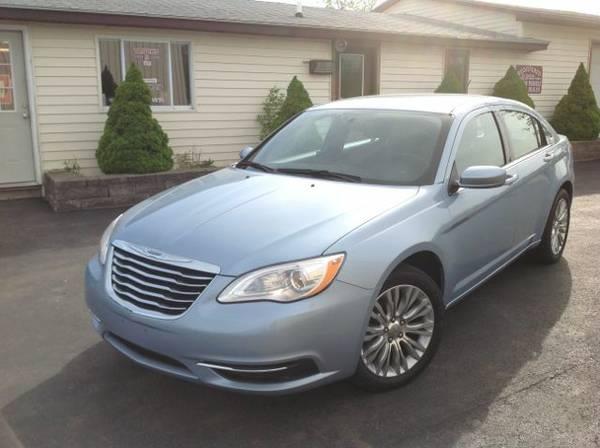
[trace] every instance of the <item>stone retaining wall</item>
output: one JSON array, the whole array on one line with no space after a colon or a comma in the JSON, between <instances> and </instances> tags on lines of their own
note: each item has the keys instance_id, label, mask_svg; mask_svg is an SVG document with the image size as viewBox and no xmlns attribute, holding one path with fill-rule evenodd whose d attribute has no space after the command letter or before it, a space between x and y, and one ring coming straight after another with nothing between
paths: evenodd
<instances>
[{"instance_id":1,"label":"stone retaining wall","mask_svg":"<svg viewBox=\"0 0 600 448\"><path fill-rule=\"evenodd\" d=\"M600 140L593 140L591 141L576 141L572 142L573 150L574 157L576 161L586 161L600 159Z\"/></svg>"},{"instance_id":2,"label":"stone retaining wall","mask_svg":"<svg viewBox=\"0 0 600 448\"><path fill-rule=\"evenodd\" d=\"M217 168L211 168L169 171L162 173L135 175L120 175L80 176L62 172L46 172L44 176L44 196L54 211L59 212L74 210L131 206L161 191L215 171Z\"/></svg>"}]
</instances>

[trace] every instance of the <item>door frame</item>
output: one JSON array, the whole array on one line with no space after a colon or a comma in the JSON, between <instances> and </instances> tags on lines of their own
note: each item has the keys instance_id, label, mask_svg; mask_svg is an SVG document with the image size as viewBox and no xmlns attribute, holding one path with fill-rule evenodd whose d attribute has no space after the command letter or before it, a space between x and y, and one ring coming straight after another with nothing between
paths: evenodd
<instances>
[{"instance_id":1,"label":"door frame","mask_svg":"<svg viewBox=\"0 0 600 448\"><path fill-rule=\"evenodd\" d=\"M22 39L23 55L25 66L25 73L27 93L27 99L29 106L29 116L32 139L34 171L35 175L35 181L31 182L25 182L0 184L0 189L21 186L41 185L42 181L39 146L38 132L35 88L33 80L33 70L31 44L29 32L29 27L25 25L16 25L0 23L0 31L14 31L21 32Z\"/></svg>"}]
</instances>

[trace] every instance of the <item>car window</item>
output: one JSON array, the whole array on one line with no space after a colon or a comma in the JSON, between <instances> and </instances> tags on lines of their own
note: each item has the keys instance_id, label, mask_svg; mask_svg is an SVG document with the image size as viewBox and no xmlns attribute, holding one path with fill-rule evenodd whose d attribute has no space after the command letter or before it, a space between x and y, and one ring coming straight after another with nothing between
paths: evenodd
<instances>
[{"instance_id":1,"label":"car window","mask_svg":"<svg viewBox=\"0 0 600 448\"><path fill-rule=\"evenodd\" d=\"M543 132L543 136L545 137L545 141L546 145L551 145L555 143L554 135L552 133L549 128L545 125L541 124L541 128Z\"/></svg>"},{"instance_id":2,"label":"car window","mask_svg":"<svg viewBox=\"0 0 600 448\"><path fill-rule=\"evenodd\" d=\"M501 167L505 164L505 160L502 142L497 125L492 113L485 113L475 117L469 121L464 130L457 151L455 161L457 170L460 175L467 167L482 165L489 165Z\"/></svg>"},{"instance_id":3,"label":"car window","mask_svg":"<svg viewBox=\"0 0 600 448\"><path fill-rule=\"evenodd\" d=\"M425 185L433 183L452 118L446 114L394 110L326 109L305 112L293 120L258 148L250 160L278 170L311 170L328 171L357 176L367 183L398 185Z\"/></svg>"},{"instance_id":4,"label":"car window","mask_svg":"<svg viewBox=\"0 0 600 448\"><path fill-rule=\"evenodd\" d=\"M540 126L537 120L530 115L522 112L514 111L503 111L501 114L506 128L508 141L510 145L513 160L521 157L540 148L543 144L543 140L540 134Z\"/></svg>"}]
</instances>

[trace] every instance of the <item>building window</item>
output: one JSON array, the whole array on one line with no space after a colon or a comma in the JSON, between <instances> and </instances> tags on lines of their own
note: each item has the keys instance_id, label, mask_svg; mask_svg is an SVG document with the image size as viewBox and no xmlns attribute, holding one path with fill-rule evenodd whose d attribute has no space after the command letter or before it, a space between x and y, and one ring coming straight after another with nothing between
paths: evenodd
<instances>
[{"instance_id":1,"label":"building window","mask_svg":"<svg viewBox=\"0 0 600 448\"><path fill-rule=\"evenodd\" d=\"M109 106L113 101L118 83L125 78L127 68L132 64L136 65L140 70L145 81L151 90L153 106L191 106L190 48L188 43L114 39L99 39L99 47L102 95L104 105Z\"/></svg>"},{"instance_id":2,"label":"building window","mask_svg":"<svg viewBox=\"0 0 600 448\"><path fill-rule=\"evenodd\" d=\"M8 41L0 41L0 111L15 111L14 91L11 55L11 49Z\"/></svg>"},{"instance_id":3,"label":"building window","mask_svg":"<svg viewBox=\"0 0 600 448\"><path fill-rule=\"evenodd\" d=\"M465 93L468 89L469 79L469 50L461 49L447 49L445 56L445 74L452 71L456 74L462 85Z\"/></svg>"},{"instance_id":4,"label":"building window","mask_svg":"<svg viewBox=\"0 0 600 448\"><path fill-rule=\"evenodd\" d=\"M348 98L360 96L364 95L364 55L362 54L341 53L339 56L339 72L340 98Z\"/></svg>"}]
</instances>

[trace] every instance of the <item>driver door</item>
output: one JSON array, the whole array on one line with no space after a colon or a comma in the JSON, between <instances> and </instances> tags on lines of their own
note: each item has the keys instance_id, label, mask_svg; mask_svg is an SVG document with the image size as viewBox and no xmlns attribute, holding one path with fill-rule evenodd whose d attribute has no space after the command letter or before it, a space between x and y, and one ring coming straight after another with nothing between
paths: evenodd
<instances>
[{"instance_id":1,"label":"driver door","mask_svg":"<svg viewBox=\"0 0 600 448\"><path fill-rule=\"evenodd\" d=\"M441 239L449 261L447 274L453 288L450 297L454 300L464 295L494 272L510 258L514 244L515 201L511 199L511 185L505 185L500 187L471 189L461 188L450 196L448 203L449 223ZM501 167L507 164L506 149L500 133L497 118L491 111L479 112L463 120L455 142L451 179L458 180L465 169L472 166L490 165Z\"/></svg>"}]
</instances>

